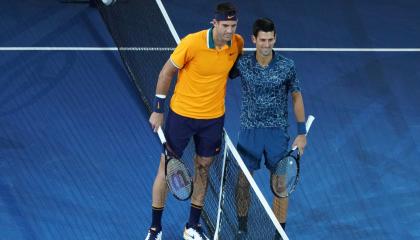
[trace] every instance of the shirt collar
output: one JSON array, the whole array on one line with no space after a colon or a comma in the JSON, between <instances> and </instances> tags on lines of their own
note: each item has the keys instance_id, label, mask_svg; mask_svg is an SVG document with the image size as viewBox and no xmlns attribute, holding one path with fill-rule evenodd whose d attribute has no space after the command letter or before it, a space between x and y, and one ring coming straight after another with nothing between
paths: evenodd
<instances>
[{"instance_id":1,"label":"shirt collar","mask_svg":"<svg viewBox=\"0 0 420 240\"><path fill-rule=\"evenodd\" d=\"M275 52L276 51L272 50L272 58L271 60L266 67L262 67L258 62L256 58L256 50L253 55L253 60L254 65L257 65L263 68L266 68L272 66L272 65L275 61Z\"/></svg>"},{"instance_id":2,"label":"shirt collar","mask_svg":"<svg viewBox=\"0 0 420 240\"><path fill-rule=\"evenodd\" d=\"M213 28L212 26L209 30L208 28L207 35L207 47L210 49L214 49L216 48L215 45L213 37ZM232 41L228 41L227 43L228 47L231 47L232 43Z\"/></svg>"}]
</instances>

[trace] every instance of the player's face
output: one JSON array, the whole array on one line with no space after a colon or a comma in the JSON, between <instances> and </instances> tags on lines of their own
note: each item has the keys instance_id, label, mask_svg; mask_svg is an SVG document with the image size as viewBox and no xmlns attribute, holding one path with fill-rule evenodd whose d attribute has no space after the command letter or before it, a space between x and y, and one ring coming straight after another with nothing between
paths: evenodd
<instances>
[{"instance_id":1,"label":"player's face","mask_svg":"<svg viewBox=\"0 0 420 240\"><path fill-rule=\"evenodd\" d=\"M216 31L219 40L227 42L231 40L232 40L232 36L235 34L237 25L237 21L215 21L214 24L214 31Z\"/></svg>"},{"instance_id":2,"label":"player's face","mask_svg":"<svg viewBox=\"0 0 420 240\"><path fill-rule=\"evenodd\" d=\"M257 37L253 36L252 35L252 40L255 45L256 45L256 49L257 53L263 56L269 56L271 53L276 41L276 37L274 31L270 32L259 31Z\"/></svg>"}]
</instances>

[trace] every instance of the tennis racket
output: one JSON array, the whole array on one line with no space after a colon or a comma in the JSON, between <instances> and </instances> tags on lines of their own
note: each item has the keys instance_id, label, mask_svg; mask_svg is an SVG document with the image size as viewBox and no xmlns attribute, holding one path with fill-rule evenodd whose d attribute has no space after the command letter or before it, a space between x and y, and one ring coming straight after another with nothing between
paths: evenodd
<instances>
[{"instance_id":1,"label":"tennis racket","mask_svg":"<svg viewBox=\"0 0 420 240\"><path fill-rule=\"evenodd\" d=\"M158 131L158 135L160 139L163 146L164 151L165 163L165 176L168 187L176 199L184 201L189 199L191 197L193 190L193 183L192 178L188 170L182 160L178 157L171 154L167 147L166 139L163 132L159 126Z\"/></svg>"},{"instance_id":2,"label":"tennis racket","mask_svg":"<svg viewBox=\"0 0 420 240\"><path fill-rule=\"evenodd\" d=\"M287 155L278 162L274 172L271 173L270 180L271 189L274 195L280 198L284 198L289 196L295 189L299 181L300 165L299 166L300 157L300 153L295 145L287 154ZM311 115L309 115L306 124L307 134L315 118Z\"/></svg>"}]
</instances>

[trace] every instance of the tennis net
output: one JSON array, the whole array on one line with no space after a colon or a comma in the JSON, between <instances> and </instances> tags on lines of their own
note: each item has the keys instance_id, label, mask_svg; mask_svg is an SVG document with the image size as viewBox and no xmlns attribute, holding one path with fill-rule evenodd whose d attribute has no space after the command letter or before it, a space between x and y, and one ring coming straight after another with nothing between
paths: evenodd
<instances>
[{"instance_id":1,"label":"tennis net","mask_svg":"<svg viewBox=\"0 0 420 240\"><path fill-rule=\"evenodd\" d=\"M157 3L152 0L133 1L125 0L117 1L113 6L106 6L97 0L98 9L119 50L120 55L131 78L134 82L146 107L151 111L151 106L154 98L156 84L160 69L169 57L172 50L176 46L176 42L168 30ZM236 239L236 234L238 230L238 221L235 194L238 175L242 170L251 184L251 201L248 216L248 234L244 239L271 239L277 231L281 232L283 239L288 239L281 228L269 205L245 166L226 132L225 131L222 153L217 156L210 170L208 191L206 197L202 217L209 234L216 239ZM185 151L183 158L192 172L193 170L194 143L191 142ZM149 46L139 48L135 46ZM174 90L172 85L170 92Z\"/></svg>"},{"instance_id":2,"label":"tennis net","mask_svg":"<svg viewBox=\"0 0 420 240\"><path fill-rule=\"evenodd\" d=\"M238 176L240 172L244 173L246 178L251 185L250 194L250 204L248 214L247 233L239 239L247 239L251 240L256 239L273 239L276 231L280 231L284 240L288 239L274 215L268 203L248 170L226 131L224 133L221 153L217 156L212 165L209 176L209 184L206 196L203 214L203 220L205 221L208 232L215 239L238 239L237 234L239 227L238 223L236 191ZM193 161L187 161L194 157L194 143L191 141L184 153L183 157L186 161L187 168L193 169Z\"/></svg>"}]
</instances>

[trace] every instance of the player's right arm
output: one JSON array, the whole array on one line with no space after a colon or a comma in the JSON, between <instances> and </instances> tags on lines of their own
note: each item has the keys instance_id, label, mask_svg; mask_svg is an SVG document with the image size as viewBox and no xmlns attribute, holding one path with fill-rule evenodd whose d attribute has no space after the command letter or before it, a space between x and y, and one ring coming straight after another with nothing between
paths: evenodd
<instances>
[{"instance_id":1,"label":"player's right arm","mask_svg":"<svg viewBox=\"0 0 420 240\"><path fill-rule=\"evenodd\" d=\"M156 91L156 95L160 97L166 96L169 90L170 85L173 78L177 72L178 68L176 68L169 58L167 61L160 72L157 84ZM153 106L153 111L149 119L149 121L155 133L159 127L162 126L163 120L163 110L164 106L158 102L153 103L158 106ZM162 111L158 111L156 110L162 107Z\"/></svg>"}]
</instances>

